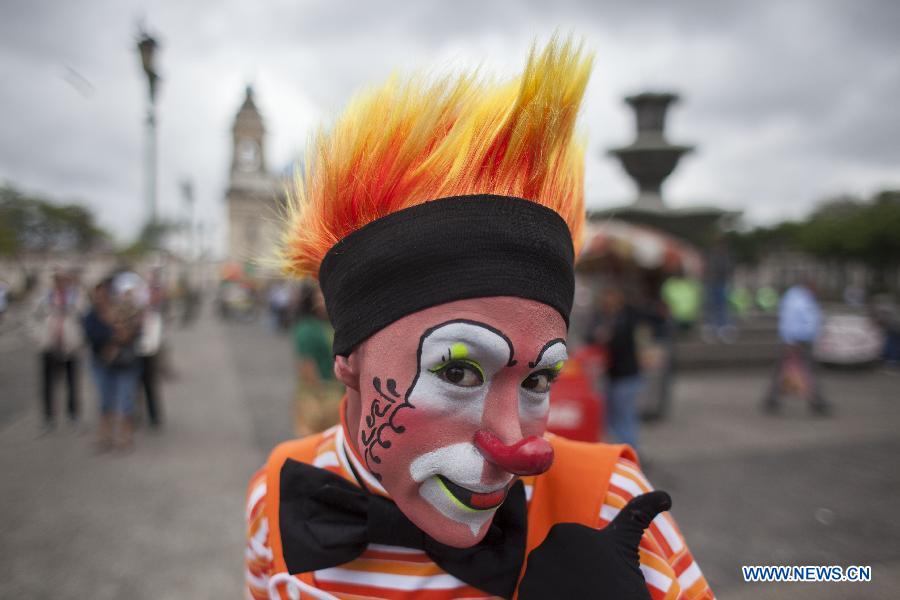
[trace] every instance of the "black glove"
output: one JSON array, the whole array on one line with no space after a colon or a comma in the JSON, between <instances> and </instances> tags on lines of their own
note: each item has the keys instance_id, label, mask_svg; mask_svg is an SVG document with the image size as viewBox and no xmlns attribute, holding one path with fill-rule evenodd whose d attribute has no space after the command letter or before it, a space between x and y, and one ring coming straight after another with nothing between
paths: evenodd
<instances>
[{"instance_id":1,"label":"black glove","mask_svg":"<svg viewBox=\"0 0 900 600\"><path fill-rule=\"evenodd\" d=\"M664 491L655 491L633 498L605 529L599 530L575 523L560 523L553 526L544 541L529 554L527 567L519 589L519 600L540 600L554 598L598 598L614 600L651 600L643 575L640 570L638 548L643 532L657 515L671 507L671 497Z\"/></svg>"}]
</instances>

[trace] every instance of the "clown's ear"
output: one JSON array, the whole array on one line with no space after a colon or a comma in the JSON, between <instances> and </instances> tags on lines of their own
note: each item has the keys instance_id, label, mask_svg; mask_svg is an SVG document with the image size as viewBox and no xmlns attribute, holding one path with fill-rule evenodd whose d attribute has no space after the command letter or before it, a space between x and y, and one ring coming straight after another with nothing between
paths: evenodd
<instances>
[{"instance_id":1,"label":"clown's ear","mask_svg":"<svg viewBox=\"0 0 900 600\"><path fill-rule=\"evenodd\" d=\"M360 387L359 383L360 379L359 371L355 352L347 356L336 355L334 361L334 372L338 380L348 388L354 391L359 392Z\"/></svg>"}]
</instances>

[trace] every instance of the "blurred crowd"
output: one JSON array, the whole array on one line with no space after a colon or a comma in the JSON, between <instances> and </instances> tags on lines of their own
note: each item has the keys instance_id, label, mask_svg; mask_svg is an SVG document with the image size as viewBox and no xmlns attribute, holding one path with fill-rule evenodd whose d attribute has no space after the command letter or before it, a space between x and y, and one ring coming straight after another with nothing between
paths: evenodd
<instances>
[{"instance_id":1,"label":"blurred crowd","mask_svg":"<svg viewBox=\"0 0 900 600\"><path fill-rule=\"evenodd\" d=\"M771 376L767 387L759 390L761 409L770 414L778 413L786 396L802 397L815 415L831 415L833 407L819 381L821 363L897 365L900 346L900 311L888 295L868 297L864 289L848 288L838 301L823 304L814 279L798 276L793 284L780 289L770 285L749 286L735 282L734 270L724 246L713 245L702 273L633 269L605 270L588 274L585 290L589 297L570 333L570 361L556 385L549 427L564 435L584 440L610 439L640 448L639 431L642 421L664 418L668 412L681 344L703 344L716 353L715 344L740 345L750 328L770 343ZM249 277L225 277L221 281L215 301L220 319L238 322L263 321L272 332L290 337L296 365L295 433L304 436L338 422L338 405L342 392L333 375L331 347L332 333L319 289L314 281L263 281ZM563 402L581 403L576 412L566 412Z\"/></svg>"},{"instance_id":2,"label":"blurred crowd","mask_svg":"<svg viewBox=\"0 0 900 600\"><path fill-rule=\"evenodd\" d=\"M780 341L780 350L771 350L771 376L767 387L759 391L761 408L772 415L778 413L786 395L804 398L815 415L831 415L833 407L819 378L820 364L882 364L894 369L900 362L900 311L890 295L869 295L862 286L848 286L841 298L828 298L824 304L813 279L801 276L783 290L767 285L752 287L737 283L726 254L713 249L703 273L624 270L590 273L581 318L574 320L570 338L570 367L562 372L554 402L581 398L580 422L563 423L565 410L551 411L551 430L584 440L609 439L640 447L639 430L643 421L666 417L682 344L716 344L739 345L754 326ZM57 269L48 290L41 292L30 315L40 350L42 426L48 433L57 426L57 388L64 387L65 412L70 424L80 422L79 373L89 372L100 415L95 441L99 451L132 449L136 421L156 430L164 423L160 379L167 370L165 324L176 318L190 324L200 309L200 296L181 283L168 291L159 269L140 274L125 270L114 272L87 288L76 273ZM333 375L331 346L333 335L320 291L314 281L264 280L247 276L222 276L215 298L216 313L224 322L263 322L272 332L289 338L296 366L294 430L298 436L321 430L339 421L338 407L343 390ZM0 319L6 307L6 289L0 285ZM171 309L173 298L180 298L177 312Z\"/></svg>"},{"instance_id":3,"label":"blurred crowd","mask_svg":"<svg viewBox=\"0 0 900 600\"><path fill-rule=\"evenodd\" d=\"M748 364L740 346L746 336L750 352L761 352L771 360L771 375L767 388L759 390L761 409L769 414L779 414L786 396L805 400L812 414L822 416L833 415L833 405L821 383L821 366L869 367L881 364L891 370L900 365L900 310L890 294L870 294L863 286L848 286L840 298L822 299L815 279L801 275L782 290L765 284L754 288L736 283L725 251L714 247L701 276L678 272L666 275L657 272L636 270L601 273L592 275L588 309L570 334L570 349L584 343L570 358L581 365L578 369L564 370L563 375L590 371L583 366L600 361L580 390L569 379L564 382L565 389L553 397L554 404L588 396L591 386L601 407L600 431L591 431L590 427L565 425L559 433L593 441L601 436L639 448L640 422L665 417L670 405L672 387L683 347L690 345L694 355L716 353L731 357L735 366ZM736 346L726 352L717 350L717 344ZM551 405L550 427L554 428L554 411Z\"/></svg>"},{"instance_id":4,"label":"blurred crowd","mask_svg":"<svg viewBox=\"0 0 900 600\"><path fill-rule=\"evenodd\" d=\"M80 394L80 375L84 366L89 371L100 414L95 440L96 450L126 452L133 449L136 419L142 416L153 431L164 423L160 383L166 346L164 332L169 300L159 269L152 269L144 278L131 271L114 272L87 288L76 271L55 269L49 289L39 293L30 315L31 329L38 345L41 380L42 427L45 433L51 433L57 426L57 390L63 383L67 421L70 427L81 430L83 410Z\"/></svg>"}]
</instances>

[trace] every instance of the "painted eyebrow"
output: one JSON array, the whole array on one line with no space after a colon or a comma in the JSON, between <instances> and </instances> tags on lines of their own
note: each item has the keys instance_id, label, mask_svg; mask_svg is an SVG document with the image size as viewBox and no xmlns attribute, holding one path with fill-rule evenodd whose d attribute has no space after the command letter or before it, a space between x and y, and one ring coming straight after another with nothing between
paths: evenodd
<instances>
[{"instance_id":1,"label":"painted eyebrow","mask_svg":"<svg viewBox=\"0 0 900 600\"><path fill-rule=\"evenodd\" d=\"M500 337L507 345L509 349L509 358L506 367L516 366L517 362L514 358L515 354L514 346L510 338L500 330L492 326L482 322L466 319L455 319L441 323L430 328L424 332L421 338L419 353L419 361L421 361L421 345L427 337L439 329L452 324L467 324L485 329Z\"/></svg>"},{"instance_id":2,"label":"painted eyebrow","mask_svg":"<svg viewBox=\"0 0 900 600\"><path fill-rule=\"evenodd\" d=\"M565 348L566 344L565 339L561 338L556 338L547 342L540 350L535 360L528 363L529 368L535 368L540 362L545 352L551 347L557 344L562 344Z\"/></svg>"}]
</instances>

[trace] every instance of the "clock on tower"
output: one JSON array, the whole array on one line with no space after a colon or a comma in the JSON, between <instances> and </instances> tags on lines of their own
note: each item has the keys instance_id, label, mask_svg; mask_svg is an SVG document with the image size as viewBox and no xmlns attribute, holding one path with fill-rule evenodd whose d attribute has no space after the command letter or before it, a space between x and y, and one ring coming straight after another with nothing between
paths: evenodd
<instances>
[{"instance_id":1,"label":"clock on tower","mask_svg":"<svg viewBox=\"0 0 900 600\"><path fill-rule=\"evenodd\" d=\"M233 150L232 173L263 173L266 169L263 143L265 136L265 129L262 118L254 102L254 94L252 88L248 85L244 101L236 117L232 131L233 135Z\"/></svg>"},{"instance_id":2,"label":"clock on tower","mask_svg":"<svg viewBox=\"0 0 900 600\"><path fill-rule=\"evenodd\" d=\"M248 138L244 138L237 141L236 154L236 165L239 171L250 172L258 170L261 165L261 159L259 143L255 140Z\"/></svg>"}]
</instances>

